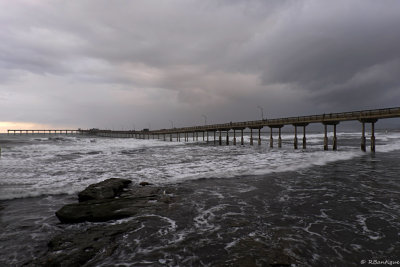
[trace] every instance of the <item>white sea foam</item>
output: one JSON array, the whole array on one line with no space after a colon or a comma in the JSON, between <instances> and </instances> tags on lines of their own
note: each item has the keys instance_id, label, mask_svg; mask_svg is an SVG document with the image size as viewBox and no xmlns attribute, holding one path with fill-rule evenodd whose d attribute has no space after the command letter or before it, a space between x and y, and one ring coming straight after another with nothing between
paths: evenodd
<instances>
[{"instance_id":1,"label":"white sea foam","mask_svg":"<svg viewBox=\"0 0 400 267\"><path fill-rule=\"evenodd\" d=\"M114 177L128 178L135 182L146 181L158 184L173 183L202 178L227 178L248 175L260 175L277 172L297 171L314 166L321 166L340 160L347 160L364 155L359 149L360 133L338 133L338 151L323 151L323 133L312 133L307 135L307 150L293 150L293 134L282 134L283 142L283 148L269 148L267 138L263 136L262 145L258 146L255 139L255 146L249 146L249 135L245 136L245 146L214 146L211 138L208 146L203 141L189 143L154 140L140 140L124 138L98 138L96 142L90 142L91 138L69 137L56 138L40 137L29 138L22 136L0 137L25 142L12 146L3 146L0 162L0 199L20 198L48 194L73 194L90 184ZM400 150L400 133L377 133L377 152L383 153ZM301 139L299 134L299 147L301 147ZM253 132L253 138L259 137Z\"/></svg>"}]
</instances>

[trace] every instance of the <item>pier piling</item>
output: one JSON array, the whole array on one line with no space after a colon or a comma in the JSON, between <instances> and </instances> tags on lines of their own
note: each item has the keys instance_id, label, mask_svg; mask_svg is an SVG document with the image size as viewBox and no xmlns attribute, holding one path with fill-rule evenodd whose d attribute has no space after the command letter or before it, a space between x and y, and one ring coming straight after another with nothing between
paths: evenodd
<instances>
[{"instance_id":1,"label":"pier piling","mask_svg":"<svg viewBox=\"0 0 400 267\"><path fill-rule=\"evenodd\" d=\"M328 149L328 143L327 128L327 124L324 124L324 150L327 151Z\"/></svg>"},{"instance_id":2,"label":"pier piling","mask_svg":"<svg viewBox=\"0 0 400 267\"><path fill-rule=\"evenodd\" d=\"M336 128L337 124L332 125L334 126L334 130L333 143L333 150L336 151L337 149L337 141Z\"/></svg>"},{"instance_id":3,"label":"pier piling","mask_svg":"<svg viewBox=\"0 0 400 267\"><path fill-rule=\"evenodd\" d=\"M281 148L282 146L281 130L281 127L279 127L279 130L278 135L279 133L278 140L278 148Z\"/></svg>"},{"instance_id":4,"label":"pier piling","mask_svg":"<svg viewBox=\"0 0 400 267\"><path fill-rule=\"evenodd\" d=\"M375 152L375 122L372 122L371 125L371 152Z\"/></svg>"},{"instance_id":5,"label":"pier piling","mask_svg":"<svg viewBox=\"0 0 400 267\"><path fill-rule=\"evenodd\" d=\"M270 127L270 148L273 148L273 129L274 128Z\"/></svg>"},{"instance_id":6,"label":"pier piling","mask_svg":"<svg viewBox=\"0 0 400 267\"><path fill-rule=\"evenodd\" d=\"M362 130L361 145L361 150L364 152L366 152L366 144L365 129L365 122L362 122Z\"/></svg>"},{"instance_id":7,"label":"pier piling","mask_svg":"<svg viewBox=\"0 0 400 267\"><path fill-rule=\"evenodd\" d=\"M216 142L216 131L213 131L214 135L214 142L213 140L215 146Z\"/></svg>"}]
</instances>

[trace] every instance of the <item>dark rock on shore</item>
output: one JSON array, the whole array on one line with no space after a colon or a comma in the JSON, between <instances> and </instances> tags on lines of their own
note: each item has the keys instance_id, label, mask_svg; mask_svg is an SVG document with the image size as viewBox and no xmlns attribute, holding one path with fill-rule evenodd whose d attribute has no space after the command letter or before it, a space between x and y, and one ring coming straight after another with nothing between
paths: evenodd
<instances>
[{"instance_id":1,"label":"dark rock on shore","mask_svg":"<svg viewBox=\"0 0 400 267\"><path fill-rule=\"evenodd\" d=\"M91 185L79 194L84 199L90 198L90 200L83 200L81 198L79 203L70 204L66 205L56 212L56 215L62 223L95 222L100 222L128 217L138 214L152 214L166 209L171 201L171 197L170 193L176 189L170 189L152 186L132 186L123 190L131 181L123 179L109 179L97 184ZM79 266L86 265L100 255L104 256L111 255L118 246L118 239L125 233L141 228L142 220L133 219L126 222L118 222L105 225L91 226L85 229L73 230L74 228L67 230L68 234L63 233L54 237L48 244L48 250L46 255L26 264L28 266Z\"/></svg>"},{"instance_id":2,"label":"dark rock on shore","mask_svg":"<svg viewBox=\"0 0 400 267\"><path fill-rule=\"evenodd\" d=\"M28 265L37 266L81 266L96 258L96 255L100 254L104 257L111 255L118 246L118 240L122 235L128 231L133 230L139 227L140 223L136 221L133 221L128 224L124 223L120 224L104 226L97 226L89 228L84 231L76 231L71 232L67 235L62 234L55 237L48 243L48 251L46 256L39 259L32 263L28 263Z\"/></svg>"},{"instance_id":3,"label":"dark rock on shore","mask_svg":"<svg viewBox=\"0 0 400 267\"><path fill-rule=\"evenodd\" d=\"M101 222L129 217L134 215L144 209L155 206L169 203L171 200L165 189L157 187L133 187L123 193L122 190L132 181L128 180L112 178L96 184L91 185L83 191L79 193L80 198L80 202L66 205L56 212L57 218L64 223L76 223L88 221L91 222Z\"/></svg>"},{"instance_id":4,"label":"dark rock on shore","mask_svg":"<svg viewBox=\"0 0 400 267\"><path fill-rule=\"evenodd\" d=\"M97 200L114 198L120 194L124 188L128 186L131 182L130 180L117 178L113 178L105 180L99 183L93 184L89 186L84 190L78 194L79 202L91 200Z\"/></svg>"}]
</instances>

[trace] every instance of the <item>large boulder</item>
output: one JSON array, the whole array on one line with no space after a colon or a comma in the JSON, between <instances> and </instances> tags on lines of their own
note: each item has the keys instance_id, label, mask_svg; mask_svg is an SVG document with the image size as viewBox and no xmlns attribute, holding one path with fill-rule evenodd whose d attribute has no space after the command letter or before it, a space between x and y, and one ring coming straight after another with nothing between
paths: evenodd
<instances>
[{"instance_id":1,"label":"large boulder","mask_svg":"<svg viewBox=\"0 0 400 267\"><path fill-rule=\"evenodd\" d=\"M97 266L93 263L86 264L90 261L93 260L98 256L106 257L111 255L118 246L122 234L131 231L140 227L140 222L130 221L129 223L125 223L110 225L102 225L91 227L82 231L78 229L74 230L70 230L67 234L63 233L56 236L48 243L48 250L45 256L39 258L31 262L28 262L23 266Z\"/></svg>"},{"instance_id":2,"label":"large boulder","mask_svg":"<svg viewBox=\"0 0 400 267\"><path fill-rule=\"evenodd\" d=\"M128 199L121 199L101 200L95 200L78 203L70 204L66 205L56 212L57 218L63 223L76 223L88 221L91 222L101 222L115 219L119 219L127 217L134 215L138 212L138 209L145 207L145 203L132 203L132 201Z\"/></svg>"},{"instance_id":3,"label":"large boulder","mask_svg":"<svg viewBox=\"0 0 400 267\"><path fill-rule=\"evenodd\" d=\"M91 185L79 194L84 200L90 197L92 199L66 205L56 212L57 218L63 223L76 223L88 221L91 222L101 222L129 217L135 215L140 211L150 207L154 207L163 204L169 203L171 200L169 195L164 188L148 186L144 187L140 186L132 187L123 193L121 186L127 184L125 181L131 181L122 179L110 179L100 183ZM109 190L106 188L112 188Z\"/></svg>"},{"instance_id":4,"label":"large boulder","mask_svg":"<svg viewBox=\"0 0 400 267\"><path fill-rule=\"evenodd\" d=\"M130 180L117 178L111 178L106 180L89 186L78 194L79 202L91 200L96 200L109 199L113 198L117 196L122 192L124 188L128 186L131 182Z\"/></svg>"}]
</instances>

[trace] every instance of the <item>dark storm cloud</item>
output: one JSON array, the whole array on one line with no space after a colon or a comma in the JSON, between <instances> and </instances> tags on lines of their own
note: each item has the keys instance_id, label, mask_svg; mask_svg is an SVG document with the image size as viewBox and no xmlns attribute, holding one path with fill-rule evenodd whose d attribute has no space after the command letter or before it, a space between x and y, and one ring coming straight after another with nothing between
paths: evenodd
<instances>
[{"instance_id":1,"label":"dark storm cloud","mask_svg":"<svg viewBox=\"0 0 400 267\"><path fill-rule=\"evenodd\" d=\"M361 0L323 2L319 1L151 1L10 1L0 0L0 101L4 107L19 106L23 116L4 108L1 114L16 120L25 117L32 121L39 117L45 122L57 120L44 115L55 111L54 118L82 125L90 123L126 125L134 121L141 125L150 123L163 128L166 120L173 118L183 124L192 124L206 112L213 121L254 119L259 117L257 105L262 105L269 116L299 115L306 113L337 111L398 105L396 99L400 95L400 33L397 29L400 24L400 1L383 1ZM145 107L152 107L148 112L143 112Z\"/></svg>"}]
</instances>

